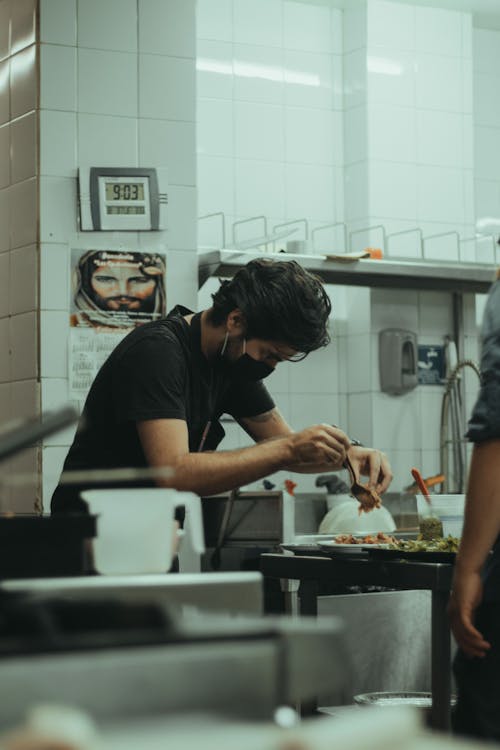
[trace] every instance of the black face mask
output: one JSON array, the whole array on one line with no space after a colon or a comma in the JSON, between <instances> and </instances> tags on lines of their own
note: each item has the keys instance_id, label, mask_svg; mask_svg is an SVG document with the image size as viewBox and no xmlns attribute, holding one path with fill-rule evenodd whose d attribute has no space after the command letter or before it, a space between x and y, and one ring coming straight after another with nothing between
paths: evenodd
<instances>
[{"instance_id":1,"label":"black face mask","mask_svg":"<svg viewBox=\"0 0 500 750\"><path fill-rule=\"evenodd\" d=\"M256 360L245 353L229 366L232 377L239 380L256 381L264 379L274 372L274 368L260 361Z\"/></svg>"}]
</instances>

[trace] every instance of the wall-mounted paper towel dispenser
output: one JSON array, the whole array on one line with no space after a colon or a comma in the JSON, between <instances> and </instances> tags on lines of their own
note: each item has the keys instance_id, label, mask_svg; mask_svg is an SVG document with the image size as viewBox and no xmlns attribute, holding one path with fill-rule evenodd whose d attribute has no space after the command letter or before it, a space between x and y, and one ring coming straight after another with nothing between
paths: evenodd
<instances>
[{"instance_id":1,"label":"wall-mounted paper towel dispenser","mask_svg":"<svg viewBox=\"0 0 500 750\"><path fill-rule=\"evenodd\" d=\"M382 330L379 334L379 367L381 390L392 395L400 395L414 389L418 382L418 360L417 337L414 332L394 328Z\"/></svg>"}]
</instances>

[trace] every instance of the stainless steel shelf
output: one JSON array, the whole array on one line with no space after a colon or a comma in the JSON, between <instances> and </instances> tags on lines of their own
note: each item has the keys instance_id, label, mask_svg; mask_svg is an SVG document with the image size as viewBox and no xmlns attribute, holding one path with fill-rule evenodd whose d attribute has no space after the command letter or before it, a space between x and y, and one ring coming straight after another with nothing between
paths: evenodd
<instances>
[{"instance_id":1,"label":"stainless steel shelf","mask_svg":"<svg viewBox=\"0 0 500 750\"><path fill-rule=\"evenodd\" d=\"M253 259L261 257L269 257L285 261L296 260L308 270L316 274L327 284L400 289L431 290L439 291L483 293L487 292L494 279L494 267L489 265L451 262L412 261L389 259L376 260L364 259L352 262L341 262L329 260L323 255L268 254L225 250L212 250L199 253L199 286L201 287L210 276L230 278L241 268Z\"/></svg>"}]
</instances>

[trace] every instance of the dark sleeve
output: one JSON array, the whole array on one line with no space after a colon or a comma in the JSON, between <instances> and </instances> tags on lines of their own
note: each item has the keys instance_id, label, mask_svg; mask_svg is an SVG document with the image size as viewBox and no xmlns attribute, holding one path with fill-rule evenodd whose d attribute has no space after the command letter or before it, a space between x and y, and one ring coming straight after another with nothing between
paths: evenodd
<instances>
[{"instance_id":1,"label":"dark sleeve","mask_svg":"<svg viewBox=\"0 0 500 750\"><path fill-rule=\"evenodd\" d=\"M252 417L269 411L275 407L274 401L262 381L239 381L231 386L227 392L224 399L224 411L234 417Z\"/></svg>"},{"instance_id":2,"label":"dark sleeve","mask_svg":"<svg viewBox=\"0 0 500 750\"><path fill-rule=\"evenodd\" d=\"M479 394L470 418L466 435L472 442L478 443L492 439L500 438L500 280L493 285L489 295L484 313L481 336L481 384Z\"/></svg>"},{"instance_id":3,"label":"dark sleeve","mask_svg":"<svg viewBox=\"0 0 500 750\"><path fill-rule=\"evenodd\" d=\"M140 340L129 347L116 362L113 375L113 406L118 422L166 418L186 419L185 399L187 376L187 364L180 346L176 341L163 336L152 336Z\"/></svg>"}]
</instances>

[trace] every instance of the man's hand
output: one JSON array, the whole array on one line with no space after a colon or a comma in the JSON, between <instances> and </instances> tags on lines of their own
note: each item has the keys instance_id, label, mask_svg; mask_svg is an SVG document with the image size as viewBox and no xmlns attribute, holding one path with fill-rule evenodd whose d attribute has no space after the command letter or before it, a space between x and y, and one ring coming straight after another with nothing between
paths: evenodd
<instances>
[{"instance_id":1,"label":"man's hand","mask_svg":"<svg viewBox=\"0 0 500 750\"><path fill-rule=\"evenodd\" d=\"M374 490L379 494L385 492L389 486L393 477L390 465L386 455L382 452L372 448L366 448L362 446L351 446L348 451L350 461L359 478L360 474L370 477L367 484L369 488Z\"/></svg>"},{"instance_id":2,"label":"man's hand","mask_svg":"<svg viewBox=\"0 0 500 750\"><path fill-rule=\"evenodd\" d=\"M334 471L341 469L346 457L346 453L350 446L350 441L346 434L340 429L327 424L322 424L309 427L299 432L292 433L289 437L292 454L292 459L287 463L291 470L298 465L308 464L327 467Z\"/></svg>"},{"instance_id":3,"label":"man's hand","mask_svg":"<svg viewBox=\"0 0 500 750\"><path fill-rule=\"evenodd\" d=\"M456 571L453 587L448 606L448 611L451 629L459 647L470 657L476 657L483 658L491 647L481 634L474 626L473 622L475 610L482 601L483 589L480 573L476 572Z\"/></svg>"}]
</instances>

